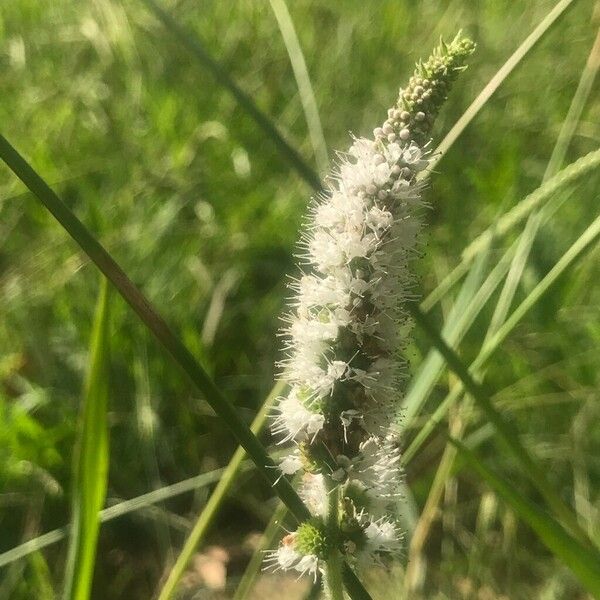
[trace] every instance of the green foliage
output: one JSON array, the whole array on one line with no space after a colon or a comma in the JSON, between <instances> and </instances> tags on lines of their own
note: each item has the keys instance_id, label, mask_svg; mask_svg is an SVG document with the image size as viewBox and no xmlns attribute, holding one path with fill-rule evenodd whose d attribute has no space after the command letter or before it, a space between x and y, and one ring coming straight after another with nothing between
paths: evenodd
<instances>
[{"instance_id":1,"label":"green foliage","mask_svg":"<svg viewBox=\"0 0 600 600\"><path fill-rule=\"evenodd\" d=\"M19 147L156 305L249 423L273 384L273 362L281 350L275 336L286 292L284 273L294 273L292 252L310 191L263 132L142 3L18 0L0 4L0 120L4 134ZM600 438L598 430L600 266L595 246L539 295L541 283L597 215L597 166L556 189L550 181L539 187L597 32L592 0L579 0L541 38L444 155L427 194L432 207L419 289L424 298L462 261L482 260L465 293L449 288L428 308L468 365L479 355L512 254L504 259L530 210L550 205L515 288L514 306L528 306L486 365L485 376L496 407L514 425L529 453L590 535L597 532ZM67 523L73 480L69 469L98 274L47 215L4 168L0 171L0 552ZM302 49L329 149L347 147L349 126L358 135L371 131L417 58L461 26L479 45L473 64L454 89L433 133L440 140L497 70L554 6L554 2L497 1L448 3L397 1L334 3L304 0L286 3ZM108 498L132 498L226 464L236 448L221 422L119 302L113 308L113 395L110 402L111 458ZM406 550L417 571L414 596L441 597L578 598L585 592L569 570L522 523L515 508L464 463L443 480L444 518L434 518L421 551ZM295 81L276 20L260 2L161 3L203 45L309 163L313 151ZM157 494L160 510L129 513L102 526L97 564L98 595L108 598L149 598L155 593L165 565L154 524L169 522L176 553L182 544L174 516L199 514L207 496L201 491L176 497ZM207 543L221 544L262 528L273 490L246 469L224 502ZM489 467L529 500L540 498L511 456L495 448L484 416L461 396L440 417L441 428L467 423L463 433ZM0 596L22 600L47 595L48 581L61 581L66 546L59 543L43 551L49 570L21 560L6 564L0 573ZM407 466L409 505L423 515L445 436L434 430ZM564 164L598 150L600 113L596 82L575 126ZM445 375L442 362L405 433L406 447L457 384L454 375ZM150 397L146 410L162 483L151 480L138 451L142 446L135 396L143 391ZM402 564L388 576L378 574L367 581L374 597L381 598L403 584ZM408 350L415 375L432 345L420 332ZM147 348L148 390L133 370L142 348ZM228 578L234 582L244 569L231 563ZM470 244L489 228L483 246ZM517 202L539 188L526 205Z\"/></svg>"},{"instance_id":2,"label":"green foliage","mask_svg":"<svg viewBox=\"0 0 600 600\"><path fill-rule=\"evenodd\" d=\"M510 483L501 479L486 467L473 452L455 440L450 440L458 449L460 455L515 511L540 537L547 546L567 565L576 573L587 589L596 598L600 597L600 573L598 569L600 562L600 554L597 549L592 549L580 544L563 529L560 524L545 513L543 509L522 496Z\"/></svg>"},{"instance_id":3,"label":"green foliage","mask_svg":"<svg viewBox=\"0 0 600 600\"><path fill-rule=\"evenodd\" d=\"M110 350L110 301L108 281L102 277L90 345L89 365L82 405L80 431L74 458L74 487L72 505L72 521L63 596L67 600L87 600L91 594L100 518L99 514L104 506L107 485L109 458L108 410L110 382L109 362Z\"/></svg>"}]
</instances>

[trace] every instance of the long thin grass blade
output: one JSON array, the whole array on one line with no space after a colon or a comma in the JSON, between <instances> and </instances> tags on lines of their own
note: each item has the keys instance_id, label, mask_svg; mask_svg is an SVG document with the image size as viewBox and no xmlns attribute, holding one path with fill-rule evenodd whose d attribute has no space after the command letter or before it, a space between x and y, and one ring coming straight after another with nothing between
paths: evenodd
<instances>
[{"instance_id":1,"label":"long thin grass blade","mask_svg":"<svg viewBox=\"0 0 600 600\"><path fill-rule=\"evenodd\" d=\"M510 316L487 341L478 355L469 367L469 371L475 378L480 370L485 366L504 341L527 313L544 295L559 278L571 267L578 262L600 237L600 217L598 217L566 252L551 270L537 285ZM418 450L436 427L441 423L449 409L461 395L464 388L459 382L451 391L435 410L433 414L418 433L404 453L403 458L406 464L413 458Z\"/></svg>"},{"instance_id":2,"label":"long thin grass blade","mask_svg":"<svg viewBox=\"0 0 600 600\"><path fill-rule=\"evenodd\" d=\"M478 254L468 250L477 246L478 241L486 241L480 248L488 248L493 238L501 236L525 214L518 208L523 205L532 213L548 196L552 196L538 213L530 215L525 228L520 237L520 241L486 335L484 347L497 331L505 320L534 238L538 229L550 216L564 200L556 195L565 187L600 164L600 151L595 151L580 159L557 174L588 96L600 65L600 31L595 41L555 146L543 179L542 185L521 203L502 218L499 229L497 223L477 239L463 253L463 257L468 256L472 258ZM453 388L436 410L433 416L417 434L404 454L404 460L408 463L425 440L462 393L462 386ZM436 289L421 306L425 310L429 310L462 275L468 268L468 262L463 260L455 270Z\"/></svg>"},{"instance_id":3,"label":"long thin grass blade","mask_svg":"<svg viewBox=\"0 0 600 600\"><path fill-rule=\"evenodd\" d=\"M130 306L187 375L192 383L205 395L207 401L251 458L259 471L272 486L274 490L297 520L302 521L310 517L309 511L287 479L279 476L279 469L260 442L240 416L234 406L221 392L181 340L173 333L164 320L103 247L54 192L2 135L0 135L0 157L50 212L115 287ZM352 600L366 600L370 597L354 573L345 564L344 571L344 582Z\"/></svg>"},{"instance_id":4,"label":"long thin grass blade","mask_svg":"<svg viewBox=\"0 0 600 600\"><path fill-rule=\"evenodd\" d=\"M460 359L439 333L429 319L416 305L412 304L409 309L415 321L429 336L433 344L443 357L451 370L458 376L467 392L471 395L488 420L494 427L499 441L507 452L515 458L524 470L552 510L570 530L582 540L588 543L587 534L583 531L573 513L565 504L548 483L544 474L536 465L525 448L521 443L518 433L510 423L504 419L491 402L490 395L481 383L477 382Z\"/></svg>"},{"instance_id":5,"label":"long thin grass blade","mask_svg":"<svg viewBox=\"0 0 600 600\"><path fill-rule=\"evenodd\" d=\"M600 598L600 552L581 544L564 530L562 526L543 510L523 496L507 481L502 479L494 473L478 458L476 454L457 440L450 439L464 461L477 472L504 501L514 510L516 514L534 530L548 549L573 571L583 586L596 598Z\"/></svg>"},{"instance_id":6,"label":"long thin grass blade","mask_svg":"<svg viewBox=\"0 0 600 600\"><path fill-rule=\"evenodd\" d=\"M501 239L539 207L543 209L545 222L556 209L559 201L555 201L556 194L600 166L600 150L594 150L566 167L526 197L501 217L491 226L474 239L462 252L461 261L421 303L421 308L427 312L440 300L469 269L476 257L490 247L497 240Z\"/></svg>"},{"instance_id":7,"label":"long thin grass blade","mask_svg":"<svg viewBox=\"0 0 600 600\"><path fill-rule=\"evenodd\" d=\"M222 476L196 521L184 544L174 564L169 571L168 577L158 595L158 600L166 600L174 596L177 586L188 564L213 522L222 503L238 475L240 466L247 455L243 447L238 447L234 453ZM285 382L281 381L276 384L253 421L251 428L253 433L258 436L263 429L275 402L286 386Z\"/></svg>"},{"instance_id":8,"label":"long thin grass blade","mask_svg":"<svg viewBox=\"0 0 600 600\"><path fill-rule=\"evenodd\" d=\"M273 514L256 547L237 587L232 600L246 600L251 590L264 562L264 554L266 550L274 548L278 538L283 530L283 522L287 514L287 509L284 504L280 504Z\"/></svg>"},{"instance_id":9,"label":"long thin grass blade","mask_svg":"<svg viewBox=\"0 0 600 600\"><path fill-rule=\"evenodd\" d=\"M543 296L558 279L590 250L598 240L600 236L600 217L597 217L588 227L571 247L564 253L562 257L515 310L484 347L479 362L483 363L487 362L493 353L527 313Z\"/></svg>"},{"instance_id":10,"label":"long thin grass blade","mask_svg":"<svg viewBox=\"0 0 600 600\"><path fill-rule=\"evenodd\" d=\"M138 511L190 491L197 490L216 482L222 477L225 467L195 476L124 501L119 502L99 512L99 519L101 523L107 522L133 512ZM71 529L70 524L48 532L0 554L0 568L60 541L69 535ZM243 473L255 468L251 460L246 460L240 465L238 473Z\"/></svg>"},{"instance_id":11,"label":"long thin grass blade","mask_svg":"<svg viewBox=\"0 0 600 600\"><path fill-rule=\"evenodd\" d=\"M518 243L502 290L486 333L483 345L488 341L504 322L508 313L518 286L534 240L547 214L553 211L562 201L560 197L550 201L543 209L530 215ZM561 166L568 147L600 64L600 32L594 44L559 135L543 178L542 184L555 175ZM419 554L430 530L431 523L441 497L442 489L453 465L457 449L448 445L445 450L416 530L410 545L409 565L405 581L410 584L411 562L415 564L414 554ZM431 420L417 434L404 456L404 461L409 462L419 444L431 433ZM442 414L446 414L448 408L462 393L462 386L454 386L442 403ZM459 420L464 430L471 411L472 399L469 395L464 401L461 411L465 415ZM483 379L484 369L477 373ZM458 432L452 431L455 438Z\"/></svg>"},{"instance_id":12,"label":"long thin grass blade","mask_svg":"<svg viewBox=\"0 0 600 600\"><path fill-rule=\"evenodd\" d=\"M574 4L574 0L560 0L502 66L492 78L447 134L435 151L437 158L436 162L440 160L477 115L500 86L521 62L525 57L537 44L565 12Z\"/></svg>"},{"instance_id":13,"label":"long thin grass blade","mask_svg":"<svg viewBox=\"0 0 600 600\"><path fill-rule=\"evenodd\" d=\"M319 171L324 174L329 169L329 162L327 148L320 119L319 112L304 55L290 13L284 0L270 0L270 4L277 21L287 51L297 84L300 98L307 123L309 133Z\"/></svg>"},{"instance_id":14,"label":"long thin grass blade","mask_svg":"<svg viewBox=\"0 0 600 600\"><path fill-rule=\"evenodd\" d=\"M168 351L190 379L204 395L215 412L229 428L233 435L247 451L259 470L272 485L275 491L288 506L293 514L301 521L310 516L306 507L287 479L279 477L277 468L263 446L240 416L234 406L220 391L206 372L141 292L130 280L122 269L53 191L9 143L4 137L0 135L0 157L53 215L111 282L144 323Z\"/></svg>"},{"instance_id":15,"label":"long thin grass blade","mask_svg":"<svg viewBox=\"0 0 600 600\"><path fill-rule=\"evenodd\" d=\"M600 28L599 30L583 70L576 90L569 108L568 112L562 125L554 148L546 169L544 177L544 181L555 174L561 167L564 161L567 151L580 119L585 105L591 92L595 79L600 68Z\"/></svg>"},{"instance_id":16,"label":"long thin grass blade","mask_svg":"<svg viewBox=\"0 0 600 600\"><path fill-rule=\"evenodd\" d=\"M582 74L579 83L560 131L542 180L542 185L556 175L563 163L566 153L590 92L600 64L600 30L599 30ZM493 335L505 320L513 300L535 238L545 219L544 209L531 214L520 237L519 246L511 264L506 280L486 334L485 342Z\"/></svg>"},{"instance_id":17,"label":"long thin grass blade","mask_svg":"<svg viewBox=\"0 0 600 600\"><path fill-rule=\"evenodd\" d=\"M543 218L543 214L537 213L530 216L522 233L516 245L516 250L513 256L506 278L486 332L484 343L495 333L505 320L511 306L529 256L534 240Z\"/></svg>"},{"instance_id":18,"label":"long thin grass blade","mask_svg":"<svg viewBox=\"0 0 600 600\"><path fill-rule=\"evenodd\" d=\"M140 457L143 464L147 480L152 488L157 489L164 487L161 480L156 439L157 434L154 416L155 413L150 388L150 380L146 344L139 344L139 352L142 356L136 356L133 363L134 378L136 391L135 396L135 410ZM170 557L173 544L167 523L163 521L154 521L154 531L162 556Z\"/></svg>"},{"instance_id":19,"label":"long thin grass blade","mask_svg":"<svg viewBox=\"0 0 600 600\"><path fill-rule=\"evenodd\" d=\"M198 36L185 29L153 0L142 0L146 5L162 23L168 29L212 75L219 84L229 91L236 100L273 142L282 156L284 156L301 177L314 189L318 191L322 187L320 179L316 173L293 146L289 144L269 117L259 108L251 97L243 90L237 84L226 71L212 56L204 46Z\"/></svg>"},{"instance_id":20,"label":"long thin grass blade","mask_svg":"<svg viewBox=\"0 0 600 600\"><path fill-rule=\"evenodd\" d=\"M109 458L109 440L107 418L109 387L109 323L109 289L107 280L102 276L90 346L89 365L82 410L81 426L74 466L75 476L72 523L64 587L64 598L68 600L87 600L90 596L93 577L99 526L98 512L103 508L107 486Z\"/></svg>"},{"instance_id":21,"label":"long thin grass blade","mask_svg":"<svg viewBox=\"0 0 600 600\"><path fill-rule=\"evenodd\" d=\"M442 331L445 339L455 348L459 344L489 299L500 284L508 270L514 247L510 247L498 262L485 280L482 280L483 269L487 261L487 253L482 253L464 283ZM443 371L444 367L444 359L434 348L426 357L412 381L403 402L402 411L404 425L409 427L422 409L430 393Z\"/></svg>"}]
</instances>

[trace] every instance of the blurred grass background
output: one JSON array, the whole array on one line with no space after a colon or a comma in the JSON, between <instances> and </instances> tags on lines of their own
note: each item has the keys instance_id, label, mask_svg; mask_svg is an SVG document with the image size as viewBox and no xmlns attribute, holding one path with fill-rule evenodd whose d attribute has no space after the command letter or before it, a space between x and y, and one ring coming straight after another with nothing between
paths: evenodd
<instances>
[{"instance_id":1,"label":"blurred grass background","mask_svg":"<svg viewBox=\"0 0 600 600\"><path fill-rule=\"evenodd\" d=\"M294 272L293 250L311 192L256 125L139 0L16 0L0 5L0 121L3 133L24 153L159 308L249 422L272 387L280 343L276 335L286 294L285 275ZM0 179L0 552L70 521L71 465L99 276L58 225L3 166ZM461 78L437 124L438 142L495 72L555 3L547 1L295 1L287 4L303 50L330 155L348 146L348 132L367 135L379 122L418 58L426 56L439 38L463 29L479 44L471 66ZM600 25L600 8L595 1L578 0L527 57L442 160L432 181L426 255L419 265L423 297L455 266L465 245L539 185ZM598 533L600 462L599 402L600 268L597 249L559 281L517 328L489 366L488 381L498 408L517 425L524 441L564 499L573 506L583 527ZM120 299L112 302L109 504L224 466L236 447L229 434ZM445 479L441 512L435 512L417 557L416 593L428 598L585 598L575 579L489 489L466 469ZM176 1L162 6L197 36L312 164L316 162L298 89L274 14L266 1ZM101 525L92 598L150 598L208 495L205 488ZM240 579L255 532L263 530L275 506L269 486L249 471L240 477L206 543L227 552L229 585ZM521 301L598 214L598 175L593 173L565 191L565 203L537 235L515 298ZM0 598L49 598L60 589L68 545L63 541L1 569ZM436 434L408 466L406 521L413 528L429 496L444 440ZM600 85L595 82L569 147L566 164L597 148L600 140ZM538 497L510 459L485 440L480 449L487 462L535 501ZM479 316L459 347L466 363L475 358L493 311L493 302ZM445 375L429 396L423 416L432 412L454 381ZM416 372L430 345L418 330L409 354ZM211 597L199 575L188 573L186 597ZM440 323L452 304L451 292L433 312ZM490 268L509 241L496 243ZM470 431L482 423L475 413ZM393 575L402 580L400 564Z\"/></svg>"}]
</instances>

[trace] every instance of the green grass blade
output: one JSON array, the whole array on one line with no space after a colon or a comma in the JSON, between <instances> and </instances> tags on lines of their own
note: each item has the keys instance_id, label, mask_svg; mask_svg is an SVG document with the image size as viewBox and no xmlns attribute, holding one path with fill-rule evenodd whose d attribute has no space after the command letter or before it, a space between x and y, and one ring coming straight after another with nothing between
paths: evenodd
<instances>
[{"instance_id":1,"label":"green grass blade","mask_svg":"<svg viewBox=\"0 0 600 600\"><path fill-rule=\"evenodd\" d=\"M434 430L439 426L446 416L450 407L456 402L465 389L459 385L455 385L440 404L436 408L434 412L418 431L413 439L402 455L402 465L408 465Z\"/></svg>"},{"instance_id":2,"label":"green grass blade","mask_svg":"<svg viewBox=\"0 0 600 600\"><path fill-rule=\"evenodd\" d=\"M196 521L183 546L163 586L158 595L158 600L166 600L174 596L179 582L190 560L212 524L222 503L238 475L240 466L246 456L246 452L242 447L238 447L232 457L222 476ZM253 421L251 428L253 433L257 436L263 430L266 422L276 400L285 388L285 382L281 381L276 384Z\"/></svg>"},{"instance_id":3,"label":"green grass blade","mask_svg":"<svg viewBox=\"0 0 600 600\"><path fill-rule=\"evenodd\" d=\"M198 389L202 392L215 412L229 428L231 432L255 463L258 469L273 486L275 491L300 521L310 517L308 510L286 478L279 478L279 471L263 446L240 416L234 406L221 392L184 344L174 334L164 320L103 247L43 180L7 141L4 137L0 135L0 157L53 215L117 289L122 296L159 341L171 355Z\"/></svg>"},{"instance_id":4,"label":"green grass blade","mask_svg":"<svg viewBox=\"0 0 600 600\"><path fill-rule=\"evenodd\" d=\"M531 215L516 245L516 250L513 256L506 278L486 332L484 343L495 333L505 320L511 306L529 256L534 240L543 218L542 213L536 213L535 215Z\"/></svg>"},{"instance_id":5,"label":"green grass blade","mask_svg":"<svg viewBox=\"0 0 600 600\"><path fill-rule=\"evenodd\" d=\"M516 459L541 494L548 505L567 527L582 540L588 541L587 534L583 531L573 513L564 503L548 483L544 474L536 465L525 448L521 443L518 433L511 423L505 420L492 404L490 395L481 383L477 382L466 367L430 321L427 315L420 311L416 304L411 304L409 309L414 319L427 334L438 351L444 358L449 367L460 379L465 389L473 398L488 420L494 427L499 441L507 452Z\"/></svg>"},{"instance_id":6,"label":"green grass blade","mask_svg":"<svg viewBox=\"0 0 600 600\"><path fill-rule=\"evenodd\" d=\"M521 62L530 51L535 47L562 15L574 4L574 0L560 0L502 66L492 78L447 134L435 151L436 162L442 159L449 149L477 115L500 86Z\"/></svg>"},{"instance_id":7,"label":"green grass blade","mask_svg":"<svg viewBox=\"0 0 600 600\"><path fill-rule=\"evenodd\" d=\"M584 587L596 598L600 598L600 553L580 543L565 531L561 525L539 507L523 496L508 482L502 479L485 466L475 453L456 440L450 439L464 461L477 472L480 477L512 508L519 517L531 527L550 551L572 570Z\"/></svg>"},{"instance_id":8,"label":"green grass blade","mask_svg":"<svg viewBox=\"0 0 600 600\"><path fill-rule=\"evenodd\" d=\"M600 30L599 30L568 111L567 115L564 121L543 177L542 184L545 183L559 171L589 95L600 64ZM485 342L495 333L505 320L513 300L535 238L544 221L546 211L542 210L531 214L520 237L519 245L512 262L506 280L486 334Z\"/></svg>"},{"instance_id":9,"label":"green grass blade","mask_svg":"<svg viewBox=\"0 0 600 600\"><path fill-rule=\"evenodd\" d=\"M543 296L550 288L554 282L582 257L592 246L600 236L600 217L595 220L569 249L545 277L538 284L506 321L488 340L469 368L470 373L474 376L484 367L503 342L526 314ZM458 383L440 404L424 426L420 430L404 453L404 460L407 464L414 456L433 430L441 423L449 409L461 395L463 387Z\"/></svg>"},{"instance_id":10,"label":"green grass blade","mask_svg":"<svg viewBox=\"0 0 600 600\"><path fill-rule=\"evenodd\" d=\"M274 548L278 538L283 530L283 523L287 514L287 509L283 504L279 504L263 533L259 542L253 553L233 596L232 600L246 600L252 588L264 561L264 551Z\"/></svg>"},{"instance_id":11,"label":"green grass blade","mask_svg":"<svg viewBox=\"0 0 600 600\"><path fill-rule=\"evenodd\" d=\"M355 574L350 568L347 563L343 563L342 568L342 578L345 589L352 600L372 600L371 597Z\"/></svg>"},{"instance_id":12,"label":"green grass blade","mask_svg":"<svg viewBox=\"0 0 600 600\"><path fill-rule=\"evenodd\" d=\"M548 202L544 208L531 214L519 239L507 276L484 339L484 346L504 322L511 306L534 240L547 214L552 212L563 200L559 197ZM562 163L576 126L588 96L600 62L600 32L595 41L566 118L563 124L543 179L542 184L555 175ZM425 516L435 513L441 496L442 488L454 461L456 449L447 446L435 477L419 523L420 535L415 534L411 542L410 552L413 553L413 545L424 542L424 536L428 534L430 521ZM411 460L420 444L424 441L446 413L449 407L454 404L463 392L462 385L454 386L436 411L435 419L431 419L420 429L407 450L403 455L404 464ZM468 411L473 399L467 397L463 406ZM484 369L477 373L483 379ZM415 551L421 551L419 545ZM411 580L407 574L407 581Z\"/></svg>"},{"instance_id":13,"label":"green grass blade","mask_svg":"<svg viewBox=\"0 0 600 600\"><path fill-rule=\"evenodd\" d=\"M181 42L203 67L207 69L221 86L228 90L240 105L274 143L278 150L288 161L300 176L315 190L320 190L322 186L320 179L316 173L292 145L288 143L272 121L256 104L249 94L240 88L227 72L212 56L201 42L197 35L193 34L185 29L153 0L142 0L145 4L170 32Z\"/></svg>"},{"instance_id":14,"label":"green grass blade","mask_svg":"<svg viewBox=\"0 0 600 600\"><path fill-rule=\"evenodd\" d=\"M547 168L541 186L520 204L501 219L499 232L497 222L486 233L488 242L482 248L488 248L494 238L501 236L525 215L519 206L524 206L532 213L549 195L554 196L569 184L600 164L600 151L592 152L569 166L556 176L588 96L600 63L600 32L593 46ZM522 234L508 274L486 335L484 347L501 326L506 317L537 231L543 223L564 201L561 197L550 199L538 213L530 216ZM463 390L461 386L456 386L449 393L426 424L420 429L403 456L406 465L409 462L436 426L440 424L448 410L460 396ZM469 263L463 260L459 265L421 305L424 310L429 310L468 269ZM475 257L478 252L473 252L470 256ZM479 236L479 240L485 239Z\"/></svg>"},{"instance_id":15,"label":"green grass blade","mask_svg":"<svg viewBox=\"0 0 600 600\"><path fill-rule=\"evenodd\" d=\"M154 417L155 413L150 386L150 380L146 347L145 342L139 345L139 352L141 356L135 356L133 363L133 370L135 386L135 411L140 458L143 465L147 480L152 488L157 489L164 487L161 480L156 441L157 431ZM173 545L168 526L164 521L154 521L155 534L162 556L166 557L170 556L170 550Z\"/></svg>"},{"instance_id":16,"label":"green grass blade","mask_svg":"<svg viewBox=\"0 0 600 600\"><path fill-rule=\"evenodd\" d=\"M39 552L30 557L29 562L29 567L31 571L31 578L37 591L37 595L36 600L54 600L57 596L52 584L52 576L51 571L45 559Z\"/></svg>"},{"instance_id":17,"label":"green grass blade","mask_svg":"<svg viewBox=\"0 0 600 600\"><path fill-rule=\"evenodd\" d=\"M496 264L486 279L482 281L482 274L487 258L487 253L482 254L465 282L443 329L444 338L454 347L458 345L478 315L501 282L507 272L514 247L511 247ZM423 362L411 383L403 402L403 422L408 428L422 409L430 393L443 371L444 367L444 359L436 350L432 350Z\"/></svg>"},{"instance_id":18,"label":"green grass blade","mask_svg":"<svg viewBox=\"0 0 600 600\"><path fill-rule=\"evenodd\" d=\"M474 239L462 252L461 261L421 303L421 308L428 312L469 269L476 257L490 247L494 241L503 237L538 208L542 208L545 222L550 214L554 212L560 202L552 199L557 193L600 166L600 150L594 150L566 167L526 197L491 226Z\"/></svg>"},{"instance_id":19,"label":"green grass blade","mask_svg":"<svg viewBox=\"0 0 600 600\"><path fill-rule=\"evenodd\" d=\"M327 149L315 96L302 49L290 13L284 0L270 0L270 4L277 21L290 61L296 81L300 98L307 123L309 133L319 171L324 174L329 168L329 162Z\"/></svg>"},{"instance_id":20,"label":"green grass blade","mask_svg":"<svg viewBox=\"0 0 600 600\"><path fill-rule=\"evenodd\" d=\"M477 367L482 366L533 306L538 302L554 283L591 249L600 236L600 217L597 217L570 248L564 253L562 257L515 310L484 347L480 356L477 360Z\"/></svg>"},{"instance_id":21,"label":"green grass blade","mask_svg":"<svg viewBox=\"0 0 600 600\"><path fill-rule=\"evenodd\" d=\"M564 161L566 153L582 114L585 105L589 97L592 87L600 66L600 28L599 30L581 75L579 83L574 95L566 117L562 125L554 148L546 169L544 177L544 181L555 174L561 167Z\"/></svg>"},{"instance_id":22,"label":"green grass blade","mask_svg":"<svg viewBox=\"0 0 600 600\"><path fill-rule=\"evenodd\" d=\"M121 502L100 511L99 518L101 523L107 522L133 512L138 511L190 491L198 490L219 480L223 474L226 468L221 468L186 479L181 481ZM55 529L0 554L0 568L25 557L30 554L56 543L68 536L71 529L68 525L63 527ZM239 473L247 472L255 468L251 460L245 460L239 467Z\"/></svg>"},{"instance_id":23,"label":"green grass blade","mask_svg":"<svg viewBox=\"0 0 600 600\"><path fill-rule=\"evenodd\" d=\"M462 260L473 261L477 255L495 239L502 237L523 220L530 214L558 192L600 166L600 150L595 150L567 166L541 186L535 190L502 217L489 229L483 232L468 245L462 253Z\"/></svg>"},{"instance_id":24,"label":"green grass blade","mask_svg":"<svg viewBox=\"0 0 600 600\"><path fill-rule=\"evenodd\" d=\"M72 523L64 587L64 598L70 600L87 600L90 596L93 577L99 526L98 514L104 504L108 478L109 448L107 414L109 390L109 342L110 338L109 289L107 280L102 276L101 284L91 338L89 364L82 411L82 421L74 465L75 477Z\"/></svg>"},{"instance_id":25,"label":"green grass blade","mask_svg":"<svg viewBox=\"0 0 600 600\"><path fill-rule=\"evenodd\" d=\"M54 192L2 135L0 135L0 157L15 174L42 203L103 273L186 374L190 380L199 390L239 443L246 451L258 469L297 520L302 521L310 518L310 513L287 478L279 476L280 471L263 446L240 416L234 406L222 393L188 349L172 331L164 320L103 247ZM360 600L371 598L352 571L346 565L343 577L352 600Z\"/></svg>"}]
</instances>

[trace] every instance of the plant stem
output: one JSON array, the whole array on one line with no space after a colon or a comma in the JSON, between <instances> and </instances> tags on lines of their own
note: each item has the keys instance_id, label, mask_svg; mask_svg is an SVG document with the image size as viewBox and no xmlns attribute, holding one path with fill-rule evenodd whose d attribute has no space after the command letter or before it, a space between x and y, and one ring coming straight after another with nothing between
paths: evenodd
<instances>
[{"instance_id":1,"label":"plant stem","mask_svg":"<svg viewBox=\"0 0 600 600\"><path fill-rule=\"evenodd\" d=\"M326 563L326 574L324 582L325 589L328 600L344 600L342 577L342 558L338 547L339 531L339 485L329 480L327 482L328 502L327 521L326 523L328 536L332 546L329 556Z\"/></svg>"},{"instance_id":2,"label":"plant stem","mask_svg":"<svg viewBox=\"0 0 600 600\"><path fill-rule=\"evenodd\" d=\"M240 466L246 456L246 452L243 447L239 446L232 457L220 480L197 519L176 560L170 570L167 578L158 595L158 600L168 600L175 596L178 584L195 551L204 538L210 526L212 525L222 503L238 474ZM262 430L275 401L285 386L284 382L278 382L267 398L254 420L251 430L257 436Z\"/></svg>"}]
</instances>

